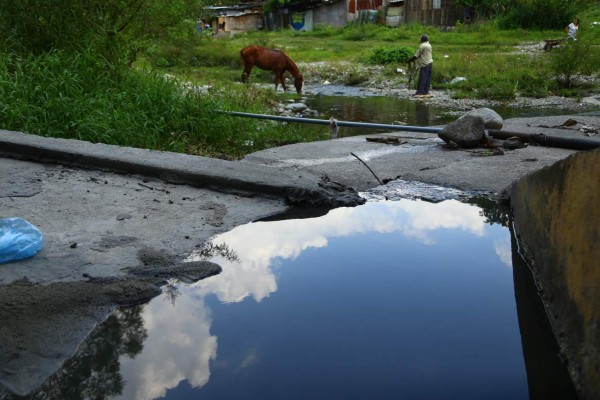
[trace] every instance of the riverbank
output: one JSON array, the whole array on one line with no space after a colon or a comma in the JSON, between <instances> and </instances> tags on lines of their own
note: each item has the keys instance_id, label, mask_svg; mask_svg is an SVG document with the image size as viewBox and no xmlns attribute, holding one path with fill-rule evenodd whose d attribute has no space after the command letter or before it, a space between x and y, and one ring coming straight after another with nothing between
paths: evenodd
<instances>
[{"instance_id":1,"label":"riverbank","mask_svg":"<svg viewBox=\"0 0 600 400\"><path fill-rule=\"evenodd\" d=\"M557 96L550 96L541 98L519 97L511 101L495 101L487 99L455 99L447 90L430 90L431 97L421 98L414 97L414 90L400 87L352 87L340 85L309 83L305 85L305 93L310 94L328 96L353 96L357 97L386 96L412 100L450 109L456 111L466 111L477 108L500 106L515 108L529 108L534 109L557 108L574 112L585 111L597 107L600 112L600 93L579 99Z\"/></svg>"},{"instance_id":2,"label":"riverbank","mask_svg":"<svg viewBox=\"0 0 600 400\"><path fill-rule=\"evenodd\" d=\"M329 61L301 62L297 63L305 78L305 87L307 92L316 92L326 95L369 96L390 96L400 98L412 98L418 75L413 76L410 87L408 83L410 73L407 65L400 64L372 65L350 61ZM513 99L496 100L488 98L460 98L452 92L459 92L460 82L468 82L477 77L469 76L469 70L463 64L462 74L450 75L443 89L433 88L431 98L417 100L457 110L469 110L475 108L495 106L545 108L553 107L576 112L592 105L600 107L600 92L592 90L586 94L570 97L552 95L533 97L521 94L516 88ZM544 49L544 41L529 41L521 42L514 46L509 46L495 54L488 54L487 59L503 54L508 57L517 57L511 63L538 59L543 65L549 55ZM443 47L435 65L443 70L452 59L462 59L466 55ZM600 76L593 74L588 76L580 75L573 75L573 83L590 88L600 87ZM485 54L479 55L476 48L471 50L476 54L467 63L477 63L478 56L485 58ZM522 82L516 82L515 87L522 86ZM472 48L468 47L463 50L467 52ZM498 65L498 70L503 70L502 66ZM452 72L444 71L445 76ZM538 85L545 84L538 81Z\"/></svg>"},{"instance_id":3,"label":"riverbank","mask_svg":"<svg viewBox=\"0 0 600 400\"><path fill-rule=\"evenodd\" d=\"M327 62L318 62L314 63L299 63L305 76L304 93L327 96L353 96L357 97L386 96L417 101L458 111L467 111L475 108L501 106L515 108L535 108L539 109L552 108L560 108L566 111L578 112L596 106L600 111L600 92L593 92L581 97L548 96L540 97L530 97L518 95L512 100L504 100L461 98L455 98L452 89L431 89L432 97L422 98L414 98L414 92L415 77L410 88L407 84L407 68L385 66L367 66L348 62L336 63L332 66ZM530 56L539 51L539 43L523 45L517 48L518 52ZM345 75L365 75L364 81L354 85L342 84L349 78ZM591 85L600 85L600 76L577 77ZM396 71L390 77L390 69ZM457 79L468 79L457 75Z\"/></svg>"}]
</instances>

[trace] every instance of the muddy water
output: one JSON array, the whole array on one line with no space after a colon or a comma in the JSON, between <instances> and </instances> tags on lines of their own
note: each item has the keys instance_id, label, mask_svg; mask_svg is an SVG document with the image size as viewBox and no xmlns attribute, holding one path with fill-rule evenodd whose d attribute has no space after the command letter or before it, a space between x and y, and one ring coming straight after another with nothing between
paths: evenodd
<instances>
[{"instance_id":1,"label":"muddy water","mask_svg":"<svg viewBox=\"0 0 600 400\"><path fill-rule=\"evenodd\" d=\"M451 111L437 106L430 105L424 102L388 97L357 97L335 96L315 96L309 98L307 105L311 108L317 110L328 118L332 117L341 120L360 122L406 125L426 126L441 125L454 121L457 117ZM344 135L349 136L360 134L375 133L379 131L373 129L363 130L359 128L352 128L342 127L340 132ZM360 130L364 133L356 133Z\"/></svg>"},{"instance_id":2,"label":"muddy water","mask_svg":"<svg viewBox=\"0 0 600 400\"><path fill-rule=\"evenodd\" d=\"M435 104L398 98L381 96L356 97L344 96L332 96L314 95L308 97L307 106L323 114L318 118L328 119L332 117L338 120L345 121L403 125L426 126L444 125L455 120L465 112L458 111ZM573 110L567 110L557 107L547 107L543 108L529 107L515 108L504 106L489 106L505 119L519 117L528 117L572 114ZM338 137L342 137L380 133L385 133L390 131L365 128L359 128L339 127ZM311 127L310 129L328 130L328 128L317 128Z\"/></svg>"}]
</instances>

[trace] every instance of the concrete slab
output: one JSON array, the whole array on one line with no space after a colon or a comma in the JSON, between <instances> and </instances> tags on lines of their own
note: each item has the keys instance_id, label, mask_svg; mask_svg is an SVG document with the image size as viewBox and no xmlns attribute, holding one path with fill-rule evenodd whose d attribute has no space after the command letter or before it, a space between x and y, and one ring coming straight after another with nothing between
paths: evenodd
<instances>
[{"instance_id":1,"label":"concrete slab","mask_svg":"<svg viewBox=\"0 0 600 400\"><path fill-rule=\"evenodd\" d=\"M369 135L374 136L391 136L406 139L406 144L396 145L367 141L367 135L303 144L296 144L264 150L247 156L243 161L250 164L260 164L294 170L319 176L326 175L333 180L363 191L378 185L377 179L352 153L362 159L382 181L398 178L425 182L470 191L485 191L507 199L510 185L524 175L552 164L573 154L576 150L532 145L519 150L505 150L503 155L493 155L485 149L457 150L442 147L442 141L434 134L396 132L384 135ZM547 135L585 140L600 144L600 135L589 137L576 129L584 124L600 127L600 117L575 115L567 116L510 119L505 121L503 130L527 133L541 133ZM557 128L570 118L578 122L567 128Z\"/></svg>"}]
</instances>

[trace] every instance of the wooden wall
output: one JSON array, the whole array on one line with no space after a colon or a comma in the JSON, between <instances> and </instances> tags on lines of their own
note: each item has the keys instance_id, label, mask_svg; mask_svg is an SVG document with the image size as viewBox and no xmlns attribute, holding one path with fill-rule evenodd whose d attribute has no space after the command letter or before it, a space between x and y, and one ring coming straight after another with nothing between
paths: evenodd
<instances>
[{"instance_id":1,"label":"wooden wall","mask_svg":"<svg viewBox=\"0 0 600 400\"><path fill-rule=\"evenodd\" d=\"M380 8L383 4L383 0L347 0L348 9L348 13L352 14L360 10L376 10Z\"/></svg>"},{"instance_id":2,"label":"wooden wall","mask_svg":"<svg viewBox=\"0 0 600 400\"><path fill-rule=\"evenodd\" d=\"M425 25L444 26L454 26L456 22L464 20L464 7L460 6L454 4L454 0L406 0L404 6L405 23L421 23ZM440 3L440 9L434 9L434 2Z\"/></svg>"}]
</instances>

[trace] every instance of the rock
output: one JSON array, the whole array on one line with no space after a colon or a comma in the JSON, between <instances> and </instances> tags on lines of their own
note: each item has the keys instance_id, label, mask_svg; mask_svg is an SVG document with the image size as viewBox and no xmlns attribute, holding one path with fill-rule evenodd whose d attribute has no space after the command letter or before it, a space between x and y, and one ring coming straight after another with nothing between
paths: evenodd
<instances>
[{"instance_id":1,"label":"rock","mask_svg":"<svg viewBox=\"0 0 600 400\"><path fill-rule=\"evenodd\" d=\"M296 188L289 189L286 196L286 200L288 204L297 206L320 207L330 208L341 207L352 207L366 203L366 199L362 197L356 189L330 180L327 176L323 176L318 185L320 187L316 190Z\"/></svg>"},{"instance_id":2,"label":"rock","mask_svg":"<svg viewBox=\"0 0 600 400\"><path fill-rule=\"evenodd\" d=\"M468 79L464 77L457 77L453 78L450 82L450 84L455 84L460 82L465 81Z\"/></svg>"},{"instance_id":3,"label":"rock","mask_svg":"<svg viewBox=\"0 0 600 400\"><path fill-rule=\"evenodd\" d=\"M488 142L489 141L489 137L485 131L484 120L481 116L473 115L465 115L443 128L438 136L447 143L456 145L462 148L471 148L478 147Z\"/></svg>"},{"instance_id":4,"label":"rock","mask_svg":"<svg viewBox=\"0 0 600 400\"><path fill-rule=\"evenodd\" d=\"M479 116L484 120L484 125L485 129L501 129L503 125L503 120L501 116L493 110L488 108L478 108L480 109L475 109L468 112L461 117L462 118L468 115Z\"/></svg>"},{"instance_id":5,"label":"rock","mask_svg":"<svg viewBox=\"0 0 600 400\"><path fill-rule=\"evenodd\" d=\"M575 121L577 120L571 119L570 118L568 119L559 126L562 127L570 127L575 125L579 122Z\"/></svg>"},{"instance_id":6,"label":"rock","mask_svg":"<svg viewBox=\"0 0 600 400\"><path fill-rule=\"evenodd\" d=\"M600 129L590 126L586 125L582 125L579 129L579 131L583 133L587 136L591 136L595 135L599 133Z\"/></svg>"},{"instance_id":7,"label":"rock","mask_svg":"<svg viewBox=\"0 0 600 400\"><path fill-rule=\"evenodd\" d=\"M306 110L308 107L303 103L292 103L285 106L285 109L294 112L300 112Z\"/></svg>"},{"instance_id":8,"label":"rock","mask_svg":"<svg viewBox=\"0 0 600 400\"><path fill-rule=\"evenodd\" d=\"M527 144L523 142L520 138L516 137L512 137L507 139L503 142L502 147L506 149L513 150L527 147Z\"/></svg>"}]
</instances>

